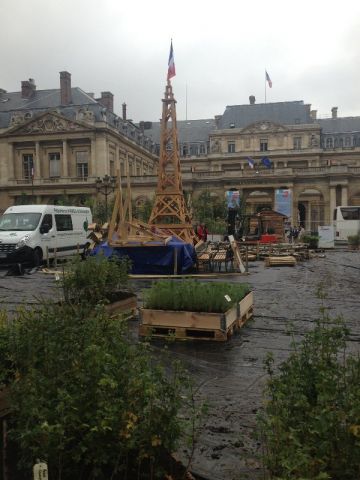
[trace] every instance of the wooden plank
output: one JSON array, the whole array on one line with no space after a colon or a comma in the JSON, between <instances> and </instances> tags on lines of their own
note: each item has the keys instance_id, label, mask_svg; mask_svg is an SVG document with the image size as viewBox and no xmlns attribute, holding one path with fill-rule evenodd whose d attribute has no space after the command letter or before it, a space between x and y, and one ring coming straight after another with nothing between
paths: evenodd
<instances>
[{"instance_id":1,"label":"wooden plank","mask_svg":"<svg viewBox=\"0 0 360 480\"><path fill-rule=\"evenodd\" d=\"M217 313L196 312L180 311L160 310L146 309L142 308L140 311L141 324L172 327L196 328L203 329L221 329L221 320L225 314ZM236 307L233 308L236 313Z\"/></svg>"},{"instance_id":2,"label":"wooden plank","mask_svg":"<svg viewBox=\"0 0 360 480\"><path fill-rule=\"evenodd\" d=\"M139 330L139 335L142 337L157 338L174 338L177 340L182 340L221 341L225 341L229 338L227 332L222 331L214 329L213 330L209 329L196 329L181 327L152 326L148 325L140 325Z\"/></svg>"},{"instance_id":3,"label":"wooden plank","mask_svg":"<svg viewBox=\"0 0 360 480\"><path fill-rule=\"evenodd\" d=\"M229 241L234 254L234 258L237 265L241 273L244 273L246 270L242 262L242 261L239 248L238 247L237 243L234 238L233 235L229 235Z\"/></svg>"},{"instance_id":4,"label":"wooden plank","mask_svg":"<svg viewBox=\"0 0 360 480\"><path fill-rule=\"evenodd\" d=\"M274 266L294 266L296 265L296 261L295 257L291 256L280 256L278 257L270 256L265 259L265 264L267 267Z\"/></svg>"}]
</instances>

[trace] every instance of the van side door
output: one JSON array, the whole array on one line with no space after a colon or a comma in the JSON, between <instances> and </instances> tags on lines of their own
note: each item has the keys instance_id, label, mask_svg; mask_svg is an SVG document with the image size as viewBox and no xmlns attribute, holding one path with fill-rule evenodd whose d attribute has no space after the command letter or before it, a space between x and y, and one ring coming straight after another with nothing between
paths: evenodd
<instances>
[{"instance_id":1,"label":"van side door","mask_svg":"<svg viewBox=\"0 0 360 480\"><path fill-rule=\"evenodd\" d=\"M43 258L46 259L47 253L48 248L49 257L53 256L54 247L56 246L56 233L52 214L45 214L43 218L39 229L41 246L43 253Z\"/></svg>"},{"instance_id":2,"label":"van side door","mask_svg":"<svg viewBox=\"0 0 360 480\"><path fill-rule=\"evenodd\" d=\"M71 214L61 213L57 214L56 212L55 216L55 220L57 233L56 235L57 247L57 256L60 257L72 254L76 249L76 243L74 240L74 235L72 218Z\"/></svg>"}]
</instances>

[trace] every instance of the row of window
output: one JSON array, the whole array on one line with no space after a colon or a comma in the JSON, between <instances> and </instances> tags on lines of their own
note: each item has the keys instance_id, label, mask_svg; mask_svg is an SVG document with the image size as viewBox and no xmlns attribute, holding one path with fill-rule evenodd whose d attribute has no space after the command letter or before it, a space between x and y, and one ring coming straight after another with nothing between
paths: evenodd
<instances>
[{"instance_id":1,"label":"row of window","mask_svg":"<svg viewBox=\"0 0 360 480\"><path fill-rule=\"evenodd\" d=\"M78 151L76 154L76 176L79 178L87 178L89 174L89 155L87 151ZM49 178L61 177L61 159L59 151L48 154L49 166ZM23 154L22 161L23 179L31 179L34 175L34 158L33 154ZM115 167L115 163L114 156L110 154L109 166L110 170L109 172L110 176L116 176ZM139 176L141 173L140 167L136 161L136 172L130 172ZM121 163L121 175L125 175L124 163ZM144 167L146 172L146 164ZM148 170L147 173L151 173Z\"/></svg>"},{"instance_id":2,"label":"row of window","mask_svg":"<svg viewBox=\"0 0 360 480\"><path fill-rule=\"evenodd\" d=\"M76 173L77 177L86 178L88 175L89 170L88 167L88 151L77 151L76 154ZM49 153L48 160L49 158L49 177L52 178L61 176L61 171L60 154L58 151L53 153ZM31 179L34 175L34 158L33 154L23 154L22 168L23 170L23 179Z\"/></svg>"},{"instance_id":3,"label":"row of window","mask_svg":"<svg viewBox=\"0 0 360 480\"><path fill-rule=\"evenodd\" d=\"M339 138L327 137L325 141L325 147L328 148L336 148L340 147L340 148L344 147L360 146L360 137L355 138L357 137L350 138L352 137Z\"/></svg>"},{"instance_id":4,"label":"row of window","mask_svg":"<svg viewBox=\"0 0 360 480\"><path fill-rule=\"evenodd\" d=\"M259 148L261 152L265 152L268 151L268 139L266 138L261 138L259 142ZM296 150L301 150L302 146L302 138L300 137L294 137L293 140L293 149ZM228 153L235 153L235 142L233 141L229 141L228 144Z\"/></svg>"},{"instance_id":5,"label":"row of window","mask_svg":"<svg viewBox=\"0 0 360 480\"><path fill-rule=\"evenodd\" d=\"M325 146L326 148L360 146L360 137L356 138L347 137L343 138L336 138L328 137L325 141ZM201 144L199 145L183 145L181 148L181 156L193 155L206 154L206 144ZM268 151L268 138L260 138L259 143L259 149L262 153ZM302 137L293 137L293 150L302 150ZM236 153L235 145L235 141L229 141L227 144L227 153Z\"/></svg>"}]
</instances>

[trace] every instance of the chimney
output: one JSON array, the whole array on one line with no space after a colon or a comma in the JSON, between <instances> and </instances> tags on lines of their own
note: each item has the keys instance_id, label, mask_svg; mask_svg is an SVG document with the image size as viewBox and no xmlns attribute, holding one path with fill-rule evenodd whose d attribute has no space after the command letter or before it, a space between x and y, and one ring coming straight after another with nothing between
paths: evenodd
<instances>
[{"instance_id":1,"label":"chimney","mask_svg":"<svg viewBox=\"0 0 360 480\"><path fill-rule=\"evenodd\" d=\"M139 127L142 133L144 133L145 127L145 123L144 121L140 121L139 123Z\"/></svg>"},{"instance_id":2,"label":"chimney","mask_svg":"<svg viewBox=\"0 0 360 480\"><path fill-rule=\"evenodd\" d=\"M223 115L215 115L215 124L216 128L219 128L220 120L222 116Z\"/></svg>"},{"instance_id":3,"label":"chimney","mask_svg":"<svg viewBox=\"0 0 360 480\"><path fill-rule=\"evenodd\" d=\"M332 118L337 118L337 113L338 107L332 107L331 111L332 113Z\"/></svg>"},{"instance_id":4,"label":"chimney","mask_svg":"<svg viewBox=\"0 0 360 480\"><path fill-rule=\"evenodd\" d=\"M311 119L315 121L317 118L317 110L312 110L311 109L310 114Z\"/></svg>"},{"instance_id":5,"label":"chimney","mask_svg":"<svg viewBox=\"0 0 360 480\"><path fill-rule=\"evenodd\" d=\"M36 87L34 80L30 78L29 80L21 82L21 92L22 98L26 98L29 99L33 97L35 95Z\"/></svg>"},{"instance_id":6,"label":"chimney","mask_svg":"<svg viewBox=\"0 0 360 480\"><path fill-rule=\"evenodd\" d=\"M126 108L127 106L125 102L122 105L122 117L125 122L127 119L127 113Z\"/></svg>"},{"instance_id":7,"label":"chimney","mask_svg":"<svg viewBox=\"0 0 360 480\"><path fill-rule=\"evenodd\" d=\"M101 98L96 99L99 103L105 107L108 111L113 112L113 100L114 96L111 92L107 91L105 92L101 92Z\"/></svg>"},{"instance_id":8,"label":"chimney","mask_svg":"<svg viewBox=\"0 0 360 480\"><path fill-rule=\"evenodd\" d=\"M72 103L71 92L71 75L70 73L66 71L62 71L61 73L60 71L60 89L61 105L68 105Z\"/></svg>"},{"instance_id":9,"label":"chimney","mask_svg":"<svg viewBox=\"0 0 360 480\"><path fill-rule=\"evenodd\" d=\"M256 100L255 96L254 95L250 95L249 98L250 105L254 105Z\"/></svg>"}]
</instances>

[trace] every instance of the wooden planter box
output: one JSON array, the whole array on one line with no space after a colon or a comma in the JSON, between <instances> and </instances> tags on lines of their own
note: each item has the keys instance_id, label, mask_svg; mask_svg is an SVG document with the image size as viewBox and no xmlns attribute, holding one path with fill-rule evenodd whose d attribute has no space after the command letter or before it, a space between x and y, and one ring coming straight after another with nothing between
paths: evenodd
<instances>
[{"instance_id":1,"label":"wooden planter box","mask_svg":"<svg viewBox=\"0 0 360 480\"><path fill-rule=\"evenodd\" d=\"M225 341L251 317L253 313L253 292L250 292L237 304L232 307L225 313L216 313L160 310L146 309L144 308L140 309L140 318L139 335L145 337L162 337L173 336L177 339L187 339L208 340Z\"/></svg>"},{"instance_id":2,"label":"wooden planter box","mask_svg":"<svg viewBox=\"0 0 360 480\"><path fill-rule=\"evenodd\" d=\"M115 293L114 298L110 298L110 303L105 306L105 309L110 316L114 316L118 314L124 314L132 316L136 314L137 310L137 297L135 294L128 292L117 292L117 296Z\"/></svg>"}]
</instances>

